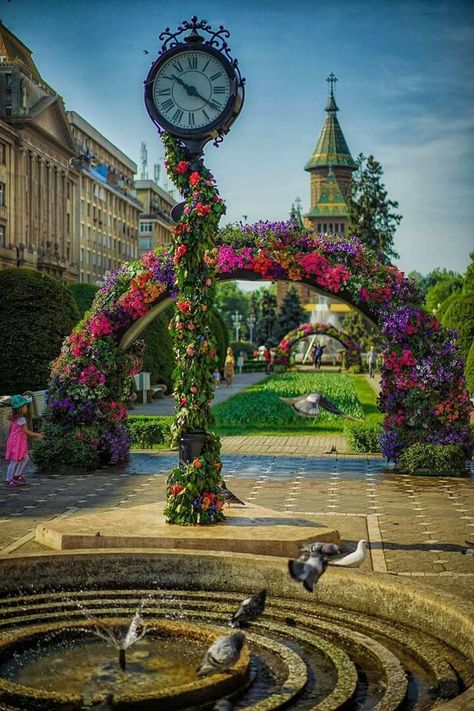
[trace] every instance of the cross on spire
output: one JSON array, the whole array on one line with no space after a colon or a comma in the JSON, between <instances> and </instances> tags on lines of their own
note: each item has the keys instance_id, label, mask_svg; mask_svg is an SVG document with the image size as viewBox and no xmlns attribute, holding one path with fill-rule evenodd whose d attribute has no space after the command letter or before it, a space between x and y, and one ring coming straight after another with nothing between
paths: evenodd
<instances>
[{"instance_id":1,"label":"cross on spire","mask_svg":"<svg viewBox=\"0 0 474 711\"><path fill-rule=\"evenodd\" d=\"M326 81L330 84L330 95L333 95L334 91L334 86L337 81L338 81L336 76L331 72L331 73L327 79Z\"/></svg>"}]
</instances>

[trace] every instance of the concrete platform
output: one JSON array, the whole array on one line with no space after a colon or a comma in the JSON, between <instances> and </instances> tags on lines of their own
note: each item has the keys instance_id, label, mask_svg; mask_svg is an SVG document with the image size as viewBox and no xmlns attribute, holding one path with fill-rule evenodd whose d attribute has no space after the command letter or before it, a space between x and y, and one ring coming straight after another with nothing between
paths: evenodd
<instances>
[{"instance_id":1,"label":"concrete platform","mask_svg":"<svg viewBox=\"0 0 474 711\"><path fill-rule=\"evenodd\" d=\"M163 502L140 506L85 513L50 521L36 528L36 542L49 548L57 550L86 549L121 549L142 548L185 549L221 551L288 557L298 557L300 544L317 540L340 543L340 535L337 530L326 527L316 520L249 504L226 508L226 522L209 526L180 526L167 524L163 515Z\"/></svg>"}]
</instances>

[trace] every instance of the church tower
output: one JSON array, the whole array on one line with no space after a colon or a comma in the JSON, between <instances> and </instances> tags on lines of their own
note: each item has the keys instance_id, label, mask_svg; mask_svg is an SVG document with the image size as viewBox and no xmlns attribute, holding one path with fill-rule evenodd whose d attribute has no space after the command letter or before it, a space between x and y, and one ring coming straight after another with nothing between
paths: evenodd
<instances>
[{"instance_id":1,"label":"church tower","mask_svg":"<svg viewBox=\"0 0 474 711\"><path fill-rule=\"evenodd\" d=\"M332 234L343 233L348 223L348 211L346 202L350 189L352 172L357 168L356 164L352 157L337 117L338 107L335 100L334 87L337 79L332 72L327 79L329 86L329 96L325 109L327 116L314 151L304 168L310 173L311 196L310 201L311 209L305 217L305 225L318 233L327 233Z\"/></svg>"}]
</instances>

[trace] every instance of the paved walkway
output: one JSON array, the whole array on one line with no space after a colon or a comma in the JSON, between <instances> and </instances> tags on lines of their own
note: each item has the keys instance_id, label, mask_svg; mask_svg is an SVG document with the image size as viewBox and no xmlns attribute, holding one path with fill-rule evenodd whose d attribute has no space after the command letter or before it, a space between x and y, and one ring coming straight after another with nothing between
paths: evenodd
<instances>
[{"instance_id":1,"label":"paved walkway","mask_svg":"<svg viewBox=\"0 0 474 711\"><path fill-rule=\"evenodd\" d=\"M239 374L237 373L234 377L232 386L228 387L223 383L216 389L213 404L217 404L224 401L266 378L265 373L245 373ZM129 411L129 415L151 415L172 416L174 413L174 401L172 396L159 399L155 399L150 403L137 405L134 409Z\"/></svg>"}]
</instances>

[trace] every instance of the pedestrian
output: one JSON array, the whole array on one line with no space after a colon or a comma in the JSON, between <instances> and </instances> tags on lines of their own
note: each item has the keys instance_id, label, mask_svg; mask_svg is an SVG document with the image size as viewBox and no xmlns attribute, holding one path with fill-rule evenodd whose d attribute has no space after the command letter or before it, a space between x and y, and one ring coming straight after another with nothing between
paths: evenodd
<instances>
[{"instance_id":1,"label":"pedestrian","mask_svg":"<svg viewBox=\"0 0 474 711\"><path fill-rule=\"evenodd\" d=\"M265 371L268 375L271 371L272 363L272 359L270 350L268 346L265 346L264 355L265 367Z\"/></svg>"},{"instance_id":2,"label":"pedestrian","mask_svg":"<svg viewBox=\"0 0 474 711\"><path fill-rule=\"evenodd\" d=\"M213 377L214 383L216 388L219 388L220 386L221 377L219 369L216 366L215 372L214 370Z\"/></svg>"},{"instance_id":3,"label":"pedestrian","mask_svg":"<svg viewBox=\"0 0 474 711\"><path fill-rule=\"evenodd\" d=\"M373 345L372 345L369 352L367 356L367 360L369 369L369 377L374 378L378 355Z\"/></svg>"},{"instance_id":4,"label":"pedestrian","mask_svg":"<svg viewBox=\"0 0 474 711\"><path fill-rule=\"evenodd\" d=\"M232 348L230 346L227 348L227 352L224 365L224 377L226 382L226 386L229 387L232 385L235 369L235 360L233 354Z\"/></svg>"},{"instance_id":5,"label":"pedestrian","mask_svg":"<svg viewBox=\"0 0 474 711\"><path fill-rule=\"evenodd\" d=\"M321 366L321 361L323 350L322 346L318 343L314 351L313 360L313 364L316 369L319 369Z\"/></svg>"},{"instance_id":6,"label":"pedestrian","mask_svg":"<svg viewBox=\"0 0 474 711\"><path fill-rule=\"evenodd\" d=\"M14 395L11 400L12 412L10 416L11 422L6 447L6 453L5 457L8 463L5 485L10 488L26 484L23 474L25 467L29 460L28 451L28 437L40 439L44 439L44 433L37 433L29 430L27 426L26 413L27 415L27 407L32 401L32 397L25 397L21 395Z\"/></svg>"}]
</instances>

